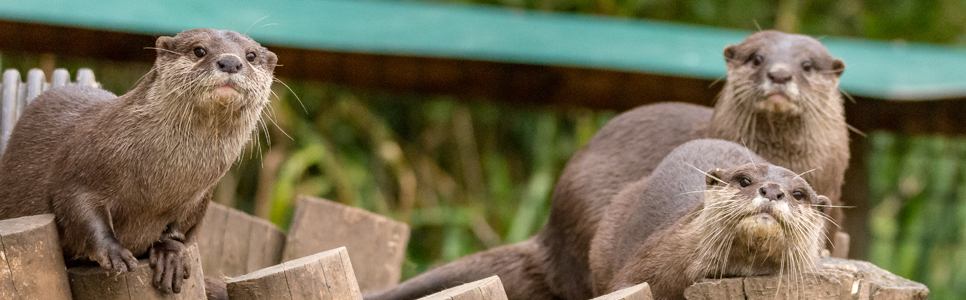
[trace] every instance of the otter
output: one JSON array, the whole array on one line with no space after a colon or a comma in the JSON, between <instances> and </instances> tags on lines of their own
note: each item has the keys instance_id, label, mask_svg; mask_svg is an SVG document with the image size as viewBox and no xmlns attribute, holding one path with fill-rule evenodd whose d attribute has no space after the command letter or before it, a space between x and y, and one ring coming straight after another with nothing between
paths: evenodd
<instances>
[{"instance_id":1,"label":"otter","mask_svg":"<svg viewBox=\"0 0 966 300\"><path fill-rule=\"evenodd\" d=\"M840 221L842 217L838 208L842 181L849 157L847 128L844 118L844 103L838 89L839 78L846 66L841 60L832 56L820 42L808 36L770 31L761 31L748 36L740 44L727 46L723 52L727 68L727 81L713 108L681 103L661 103L642 106L620 114L603 126L587 144L571 157L554 187L549 218L544 228L523 245L506 245L461 259L430 271L381 294L371 295L372 299L404 299L404 295L427 295L448 287L498 274L502 278L526 278L526 280L504 280L504 286L511 299L590 299L593 294L589 257L591 243L606 208L615 195L629 184L647 177L672 150L688 141L704 138L717 138L738 143L775 165L785 167L801 175L817 193L827 196L833 204L830 214L833 220ZM507 270L506 264L526 263L529 267L519 270ZM507 261L506 257L526 257ZM836 225L826 227L834 233Z\"/></svg>"},{"instance_id":2,"label":"otter","mask_svg":"<svg viewBox=\"0 0 966 300\"><path fill-rule=\"evenodd\" d=\"M649 284L655 299L683 299L683 290L701 278L711 278L768 275L785 273L797 276L804 272L816 270L823 237L822 231L830 203L827 197L816 194L809 184L794 172L768 163L742 146L727 141L702 139L686 143L672 151L649 176L628 185L614 197L607 209L591 244L590 261L595 295L601 295L644 282Z\"/></svg>"},{"instance_id":3,"label":"otter","mask_svg":"<svg viewBox=\"0 0 966 300\"><path fill-rule=\"evenodd\" d=\"M6 152L0 160L0 219L47 213L54 213L64 254L70 263L92 261L107 269L121 273L136 268L137 258L146 254L155 272L153 283L160 291L179 293L184 279L190 277L185 245L193 240L217 182L228 170L252 135L267 103L277 56L250 38L237 32L202 28L184 31L173 37L159 37L156 42L156 59L152 68L133 90L119 97L107 91L88 87L66 86L43 93L27 108L13 130Z\"/></svg>"}]
</instances>

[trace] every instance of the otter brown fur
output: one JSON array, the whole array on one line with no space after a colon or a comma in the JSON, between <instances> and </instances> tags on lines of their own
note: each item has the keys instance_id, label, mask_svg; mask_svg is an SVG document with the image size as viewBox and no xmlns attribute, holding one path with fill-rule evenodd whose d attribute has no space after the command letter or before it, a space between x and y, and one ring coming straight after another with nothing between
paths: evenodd
<instances>
[{"instance_id":1,"label":"otter brown fur","mask_svg":"<svg viewBox=\"0 0 966 300\"><path fill-rule=\"evenodd\" d=\"M448 274L467 274L437 281L420 280L401 284L397 290L407 290L409 295L427 295L444 287L486 278L471 274L495 274L519 278L541 273L545 277L514 281L503 280L508 294L523 294L528 297L510 299L589 299L593 294L589 257L590 245L610 200L629 184L647 177L669 152L686 142L701 138L718 138L742 144L773 164L801 173L819 194L826 195L838 206L841 185L849 157L847 128L844 121L844 104L838 90L838 80L845 67L842 61L830 55L825 47L811 37L771 31L764 31L749 35L741 44L725 47L724 55L728 71L728 80L713 108L679 103L662 103L642 106L621 114L610 121L582 148L570 159L553 191L550 216L543 230L527 242L536 244L535 249L526 248L536 256L527 259L537 265L513 275L497 263L479 260L479 255L471 262L458 260L440 268ZM373 299L403 299L390 290L383 294L373 295ZM503 256L509 256L513 245L500 247ZM833 207L832 218L840 221L841 213ZM435 269L417 278L434 276Z\"/></svg>"},{"instance_id":2,"label":"otter brown fur","mask_svg":"<svg viewBox=\"0 0 966 300\"><path fill-rule=\"evenodd\" d=\"M647 281L655 299L683 299L683 290L697 280L703 278L768 275L782 273L797 275L815 269L821 245L824 219L830 203L827 197L816 194L804 179L787 169L769 164L740 145L726 141L701 139L689 142L677 148L660 163L651 175L628 185L611 201L591 245L590 259L595 295L601 295Z\"/></svg>"},{"instance_id":3,"label":"otter brown fur","mask_svg":"<svg viewBox=\"0 0 966 300\"><path fill-rule=\"evenodd\" d=\"M131 271L137 264L136 257L147 254L155 272L154 285L164 292L179 292L184 278L189 277L184 244L191 241L205 212L214 186L237 158L254 131L268 99L277 59L274 54L248 37L237 32L207 29L183 31L174 37L159 37L156 43L157 57L153 67L133 90L119 97L100 89L72 86L51 90L41 95L28 107L15 127L0 165L0 219L46 213L55 214L65 257L71 261L95 261L103 267L119 272Z\"/></svg>"}]
</instances>

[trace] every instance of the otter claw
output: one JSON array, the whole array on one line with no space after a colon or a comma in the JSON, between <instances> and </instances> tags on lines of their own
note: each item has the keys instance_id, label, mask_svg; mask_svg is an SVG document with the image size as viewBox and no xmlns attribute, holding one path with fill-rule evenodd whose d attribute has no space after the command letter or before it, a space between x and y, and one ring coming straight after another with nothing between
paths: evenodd
<instances>
[{"instance_id":1,"label":"otter claw","mask_svg":"<svg viewBox=\"0 0 966 300\"><path fill-rule=\"evenodd\" d=\"M112 248L99 255L96 260L101 267L121 273L132 271L137 267L137 260L130 251L118 245L118 246Z\"/></svg>"},{"instance_id":2,"label":"otter claw","mask_svg":"<svg viewBox=\"0 0 966 300\"><path fill-rule=\"evenodd\" d=\"M182 243L171 239L166 239L155 243L149 252L149 260L150 264L155 270L152 284L159 290L164 293L180 293L183 282L189 277L189 262L184 252L184 247Z\"/></svg>"}]
</instances>

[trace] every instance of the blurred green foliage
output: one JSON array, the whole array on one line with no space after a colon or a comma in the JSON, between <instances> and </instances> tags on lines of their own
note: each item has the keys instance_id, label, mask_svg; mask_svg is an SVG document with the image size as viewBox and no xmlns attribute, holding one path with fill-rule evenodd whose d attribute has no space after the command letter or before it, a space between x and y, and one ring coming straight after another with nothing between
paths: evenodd
<instances>
[{"instance_id":1,"label":"blurred green foliage","mask_svg":"<svg viewBox=\"0 0 966 300\"><path fill-rule=\"evenodd\" d=\"M409 95L352 89L327 83L281 79L284 83L273 86L276 96L265 116L266 124L257 140L220 183L214 199L268 219L285 228L289 224L296 194L308 194L367 209L410 224L412 231L402 278L406 278L462 256L502 244L520 241L539 231L547 216L550 192L564 164L615 112L571 108L518 106L489 102L484 99L457 99L443 96ZM966 141L963 137L907 136L878 132L870 134L869 169L872 237L870 261L897 274L927 284L934 298L958 299L966 296L966 248ZM645 18L751 30L773 28L819 36L829 35L891 40L895 39L966 46L966 0L812 0L772 1L750 0L481 0L472 2L526 9L573 12L633 18ZM40 66L93 69L105 89L119 94L126 92L150 68L150 64L98 61L31 54L2 53L2 67L24 70Z\"/></svg>"}]
</instances>

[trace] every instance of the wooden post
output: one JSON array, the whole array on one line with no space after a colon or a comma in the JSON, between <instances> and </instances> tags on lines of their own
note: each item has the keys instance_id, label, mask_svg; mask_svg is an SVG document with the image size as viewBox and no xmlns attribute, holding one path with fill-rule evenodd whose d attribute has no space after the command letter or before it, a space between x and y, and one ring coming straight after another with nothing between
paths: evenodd
<instances>
[{"instance_id":1,"label":"wooden post","mask_svg":"<svg viewBox=\"0 0 966 300\"><path fill-rule=\"evenodd\" d=\"M197 245L193 244L188 247L188 253L191 264L190 277L185 280L180 293L163 294L152 285L154 269L150 267L148 259L139 259L137 268L133 271L121 274L114 274L98 266L86 266L67 269L70 281L70 286L75 300L190 300L202 300L206 299L204 287L204 276L201 266L200 256Z\"/></svg>"},{"instance_id":2,"label":"wooden post","mask_svg":"<svg viewBox=\"0 0 966 300\"><path fill-rule=\"evenodd\" d=\"M609 294L594 298L593 300L653 300L653 298L648 283L642 283L637 285L619 290Z\"/></svg>"},{"instance_id":3,"label":"wooden post","mask_svg":"<svg viewBox=\"0 0 966 300\"><path fill-rule=\"evenodd\" d=\"M283 260L288 260L339 247L346 247L350 256L355 263L355 269L360 288L363 293L377 292L395 286L399 281L401 274L401 267L409 237L409 229L407 225L367 211L333 202L302 195L298 199L297 207L286 243Z\"/></svg>"},{"instance_id":4,"label":"wooden post","mask_svg":"<svg viewBox=\"0 0 966 300\"><path fill-rule=\"evenodd\" d=\"M418 299L420 300L507 300L502 282L498 276L495 275L490 277L458 286L427 296Z\"/></svg>"},{"instance_id":5,"label":"wooden post","mask_svg":"<svg viewBox=\"0 0 966 300\"><path fill-rule=\"evenodd\" d=\"M56 225L52 214L45 214L4 220L0 220L0 267L0 299L71 299L70 288L67 277L65 264L60 246Z\"/></svg>"},{"instance_id":6,"label":"wooden post","mask_svg":"<svg viewBox=\"0 0 966 300\"><path fill-rule=\"evenodd\" d=\"M229 298L233 300L272 300L305 299L362 299L349 257L345 247L340 248L289 261L228 280L227 287Z\"/></svg>"},{"instance_id":7,"label":"wooden post","mask_svg":"<svg viewBox=\"0 0 966 300\"><path fill-rule=\"evenodd\" d=\"M285 241L285 235L281 229L267 220L248 215L243 212L212 202L209 206L197 239L204 271L210 276L240 276L260 269L278 264L281 260L282 249Z\"/></svg>"},{"instance_id":8,"label":"wooden post","mask_svg":"<svg viewBox=\"0 0 966 300\"><path fill-rule=\"evenodd\" d=\"M690 300L705 299L855 299L863 300L926 299L929 292L927 286L894 275L867 262L833 258L822 258L822 268L817 272L793 276L786 275L780 276L776 275L761 277L732 278L717 280L706 280L698 282L685 290L685 298Z\"/></svg>"}]
</instances>

